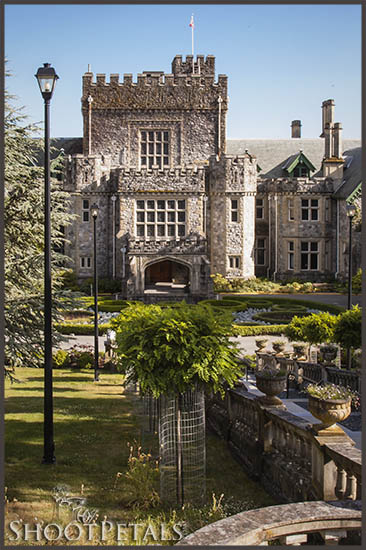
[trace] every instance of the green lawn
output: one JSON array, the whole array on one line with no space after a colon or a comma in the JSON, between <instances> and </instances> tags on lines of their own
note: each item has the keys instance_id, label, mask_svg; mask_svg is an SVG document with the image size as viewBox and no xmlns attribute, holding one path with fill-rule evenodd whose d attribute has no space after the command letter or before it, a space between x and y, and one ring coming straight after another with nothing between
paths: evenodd
<instances>
[{"instance_id":1,"label":"green lawn","mask_svg":"<svg viewBox=\"0 0 366 550\"><path fill-rule=\"evenodd\" d=\"M46 522L54 519L53 487L66 485L73 496L83 495L87 498L88 508L96 508L101 518L106 517L129 522L135 519L172 513L161 505L153 509L130 508L126 499L127 487L123 477L116 474L126 472L129 453L128 443L138 442L145 452L151 451L153 458L157 458L158 447L157 438L144 431L141 401L133 390L125 391L123 385L123 375L102 373L100 383L93 383L93 371L54 370L54 432L56 465L41 465L43 449L43 370L22 368L16 371L17 383L6 381L5 458L5 466L8 507L8 521L19 516L25 521L33 521L35 517L41 518ZM231 456L224 442L215 436L207 435L207 502L212 504L212 492L218 497L223 493L228 512L234 513L242 509L259 507L274 504L273 499L267 495L261 487L247 478L242 469ZM201 518L195 518L190 528L195 528L206 521L209 514Z\"/></svg>"}]
</instances>

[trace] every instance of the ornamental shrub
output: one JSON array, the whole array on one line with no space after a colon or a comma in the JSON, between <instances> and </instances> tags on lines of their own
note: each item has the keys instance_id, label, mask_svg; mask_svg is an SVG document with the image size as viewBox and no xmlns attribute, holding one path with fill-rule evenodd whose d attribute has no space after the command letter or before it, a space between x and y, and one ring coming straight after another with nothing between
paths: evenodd
<instances>
[{"instance_id":1,"label":"ornamental shrub","mask_svg":"<svg viewBox=\"0 0 366 550\"><path fill-rule=\"evenodd\" d=\"M351 309L339 315L334 329L334 341L340 344L344 348L354 348L356 349L361 347L362 311L357 304Z\"/></svg>"},{"instance_id":2,"label":"ornamental shrub","mask_svg":"<svg viewBox=\"0 0 366 550\"><path fill-rule=\"evenodd\" d=\"M70 364L70 359L69 354L66 350L60 349L59 348L52 356L52 367L55 368L65 368L69 366Z\"/></svg>"},{"instance_id":3,"label":"ornamental shrub","mask_svg":"<svg viewBox=\"0 0 366 550\"><path fill-rule=\"evenodd\" d=\"M127 375L127 379L134 382L139 382L142 393L150 392L156 397L162 394L179 394L199 385L206 385L215 392L222 392L225 381L231 388L242 374L242 369L237 362L238 352L235 345L230 340L231 326L224 316L219 319L209 306L199 305L191 309L185 305L178 308L162 308L157 305L136 305L135 307L126 309L113 323L116 335L118 363L119 369Z\"/></svg>"},{"instance_id":4,"label":"ornamental shrub","mask_svg":"<svg viewBox=\"0 0 366 550\"><path fill-rule=\"evenodd\" d=\"M352 289L355 294L361 293L362 289L362 270L360 267L357 272L352 278Z\"/></svg>"},{"instance_id":5,"label":"ornamental shrub","mask_svg":"<svg viewBox=\"0 0 366 550\"><path fill-rule=\"evenodd\" d=\"M337 317L327 312L322 312L318 314L313 313L309 315L301 317L298 315L293 317L292 321L288 325L285 330L285 335L292 341L302 341L307 342L310 344L317 344L334 341L334 329L337 321Z\"/></svg>"}]
</instances>

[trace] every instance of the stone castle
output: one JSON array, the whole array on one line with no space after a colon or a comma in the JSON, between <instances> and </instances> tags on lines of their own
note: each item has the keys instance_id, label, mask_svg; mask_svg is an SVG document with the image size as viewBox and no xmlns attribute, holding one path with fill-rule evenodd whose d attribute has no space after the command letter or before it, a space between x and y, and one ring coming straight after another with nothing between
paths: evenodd
<instances>
[{"instance_id":1,"label":"stone castle","mask_svg":"<svg viewBox=\"0 0 366 550\"><path fill-rule=\"evenodd\" d=\"M319 281L347 275L347 229L346 202L358 197L361 191L360 140L341 141L342 124L334 122L334 100L324 101L322 106L323 120L321 137L316 139L301 139L301 121L292 121L292 137L288 140L226 140L226 118L228 107L228 80L226 75L215 76L215 57L187 56L185 62L180 55L173 58L171 75L156 71L144 71L134 83L132 74L125 74L121 83L118 74L111 74L108 82L104 74L84 73L82 94L83 138L65 144L64 189L70 193L72 210L78 215L74 224L67 228L68 246L65 251L74 261L73 266L79 279L93 276L93 221L89 210L94 203L99 207L97 223L98 276L121 280L121 292L126 298L147 299L150 291L169 286L172 294L184 291L193 300L213 294L211 274L220 273L227 277L267 276L276 280L297 279Z\"/></svg>"}]
</instances>

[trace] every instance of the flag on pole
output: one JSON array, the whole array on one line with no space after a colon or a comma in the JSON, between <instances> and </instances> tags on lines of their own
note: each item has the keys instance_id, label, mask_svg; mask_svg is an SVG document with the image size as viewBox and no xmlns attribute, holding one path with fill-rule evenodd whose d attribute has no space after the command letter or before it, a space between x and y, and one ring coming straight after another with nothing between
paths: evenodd
<instances>
[{"instance_id":1,"label":"flag on pole","mask_svg":"<svg viewBox=\"0 0 366 550\"><path fill-rule=\"evenodd\" d=\"M194 20L193 15L192 13L191 19L189 25L191 27L192 33L192 57L194 54Z\"/></svg>"}]
</instances>

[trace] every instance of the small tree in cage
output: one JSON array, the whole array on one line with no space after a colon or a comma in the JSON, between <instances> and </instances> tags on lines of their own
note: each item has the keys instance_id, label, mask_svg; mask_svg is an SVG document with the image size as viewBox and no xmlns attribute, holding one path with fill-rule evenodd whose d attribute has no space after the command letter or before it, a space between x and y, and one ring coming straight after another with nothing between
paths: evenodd
<instances>
[{"instance_id":1,"label":"small tree in cage","mask_svg":"<svg viewBox=\"0 0 366 550\"><path fill-rule=\"evenodd\" d=\"M160 401L160 423L159 433L162 463L169 464L169 471L175 470L176 497L181 504L184 500L184 490L190 485L198 490L199 484L193 473L192 448L196 449L194 454L200 461L204 460L202 432L204 433L204 400L194 392L201 392L202 397L204 388L224 394L224 385L232 387L242 373L242 368L237 360L238 352L235 345L230 341L230 322L221 317L217 318L209 307L202 305L192 307L183 303L180 307L164 308L157 305L135 305L125 310L114 322L119 362L119 367L127 376L127 380L139 383L141 394L150 394ZM170 425L162 425L162 418L169 418ZM191 441L186 440L189 434ZM171 455L168 460L167 453Z\"/></svg>"}]
</instances>

